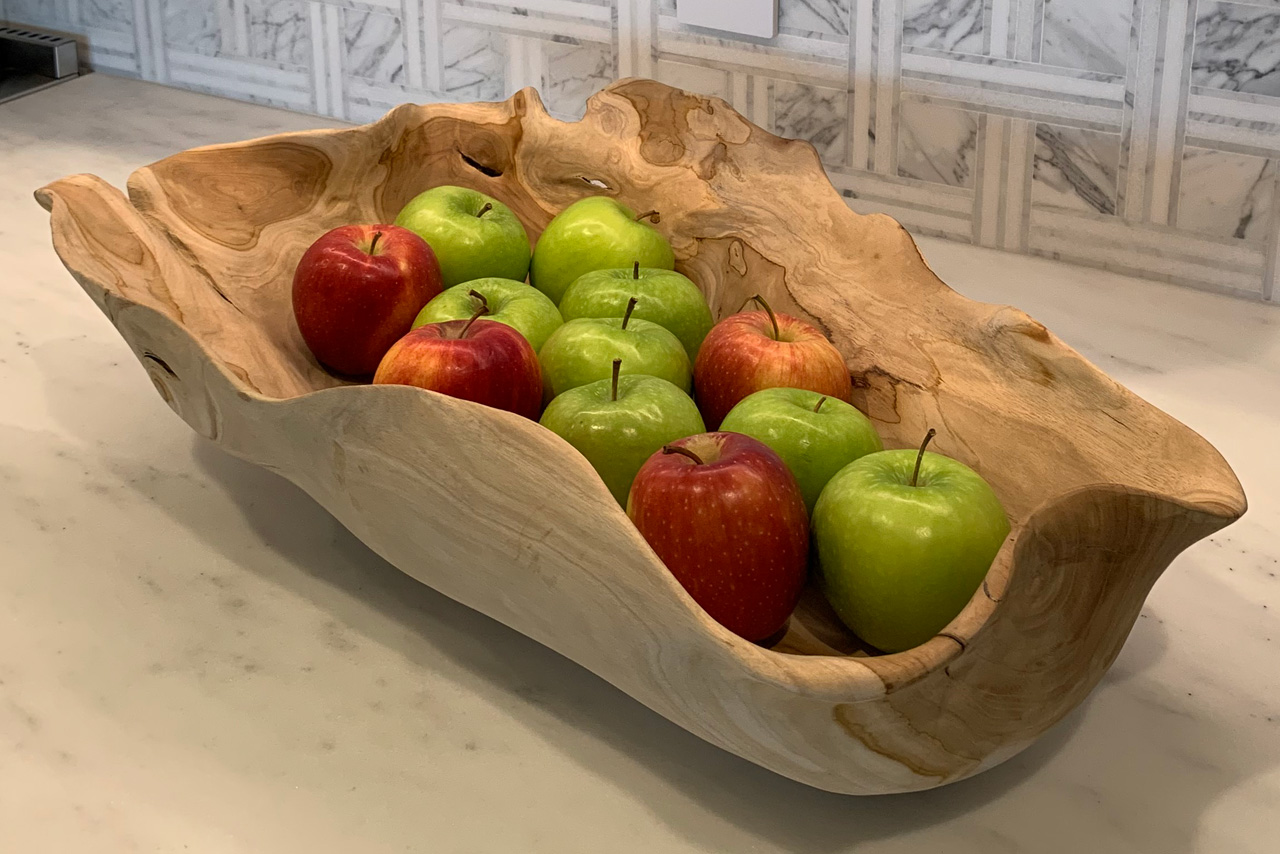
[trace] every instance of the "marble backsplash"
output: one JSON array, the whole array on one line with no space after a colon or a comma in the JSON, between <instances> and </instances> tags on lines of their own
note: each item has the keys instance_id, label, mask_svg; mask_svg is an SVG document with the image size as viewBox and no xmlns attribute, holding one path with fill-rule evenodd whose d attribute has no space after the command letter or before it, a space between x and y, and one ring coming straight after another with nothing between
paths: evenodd
<instances>
[{"instance_id":1,"label":"marble backsplash","mask_svg":"<svg viewBox=\"0 0 1280 854\"><path fill-rule=\"evenodd\" d=\"M569 120L581 115L586 97L616 77L647 76L723 98L766 129L812 142L853 210L888 212L916 232L1083 263L1260 299L1273 299L1280 240L1280 169L1280 0L780 0L780 35L770 40L728 36L677 24L674 0L0 0L0 19L80 34L96 69L356 121L370 121L401 101L500 99L526 85L536 86L551 112Z\"/></svg>"}]
</instances>

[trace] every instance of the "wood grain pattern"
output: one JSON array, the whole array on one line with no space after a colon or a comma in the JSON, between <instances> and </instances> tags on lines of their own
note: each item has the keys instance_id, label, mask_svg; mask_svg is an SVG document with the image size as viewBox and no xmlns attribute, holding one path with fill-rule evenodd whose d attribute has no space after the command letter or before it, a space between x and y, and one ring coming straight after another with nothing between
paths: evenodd
<instances>
[{"instance_id":1,"label":"wood grain pattern","mask_svg":"<svg viewBox=\"0 0 1280 854\"><path fill-rule=\"evenodd\" d=\"M60 258L123 334L169 405L199 433L299 484L377 552L414 577L559 651L701 737L789 777L832 791L860 794L917 790L958 780L1013 756L1081 701L1115 659L1155 578L1184 547L1238 518L1247 506L1234 474L1207 441L1113 382L1022 311L968 301L931 273L905 230L886 216L856 216L828 183L812 146L766 134L716 98L693 96L650 81L626 80L595 96L579 124L551 120L531 89L501 104L401 106L371 126L290 134L184 152L133 173L126 196L93 175L70 176L40 190ZM965 609L939 636L908 652L868 658L816 595L807 595L785 636L771 650L743 642L707 618L659 563L586 462L559 438L526 419L412 388L353 386L328 374L311 359L291 319L289 284L294 264L312 240L340 223L389 221L416 192L443 183L468 185L506 201L537 236L554 213L584 195L608 193L637 209L658 208L682 270L703 288L718 319L756 292L826 330L848 361L858 403L892 447L914 446L929 426L939 429L935 449L967 462L992 482L1014 525L985 582ZM474 513L464 527L435 511L457 505Z\"/></svg>"}]
</instances>

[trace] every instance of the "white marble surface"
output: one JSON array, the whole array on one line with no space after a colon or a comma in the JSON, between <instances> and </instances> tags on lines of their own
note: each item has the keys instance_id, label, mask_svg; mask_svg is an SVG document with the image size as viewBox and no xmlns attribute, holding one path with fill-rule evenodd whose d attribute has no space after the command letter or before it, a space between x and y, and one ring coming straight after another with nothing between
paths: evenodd
<instances>
[{"instance_id":1,"label":"white marble surface","mask_svg":"<svg viewBox=\"0 0 1280 854\"><path fill-rule=\"evenodd\" d=\"M401 102L500 100L526 86L538 87L551 114L568 121L582 116L586 98L618 77L646 77L724 99L761 127L814 143L827 167L857 186L859 197L885 200L904 221L931 234L1128 272L1140 271L1214 291L1228 288L1247 298L1275 300L1280 259L1280 0L778 0L779 35L769 40L678 24L675 0L0 0L0 20L76 33L84 40L84 59L99 70L348 121L372 121ZM1233 257L1231 277L1220 276L1222 255ZM1087 240L1063 239L1063 233L1091 235Z\"/></svg>"},{"instance_id":2,"label":"white marble surface","mask_svg":"<svg viewBox=\"0 0 1280 854\"><path fill-rule=\"evenodd\" d=\"M1280 309L931 239L921 242L936 271L968 295L1023 306L1128 386L1206 434L1237 468L1253 506L1244 520L1178 558L1157 586L1113 670L1087 703L1025 753L973 780L925 794L860 800L809 790L707 746L548 650L420 586L374 556L298 489L201 441L164 406L122 341L56 261L32 188L68 173L91 170L120 185L131 168L192 145L325 124L324 120L96 75L0 107L0 296L0 833L0 851L114 854L133 851L486 854L490 852L846 852L1270 854L1280 825L1280 479Z\"/></svg>"}]
</instances>

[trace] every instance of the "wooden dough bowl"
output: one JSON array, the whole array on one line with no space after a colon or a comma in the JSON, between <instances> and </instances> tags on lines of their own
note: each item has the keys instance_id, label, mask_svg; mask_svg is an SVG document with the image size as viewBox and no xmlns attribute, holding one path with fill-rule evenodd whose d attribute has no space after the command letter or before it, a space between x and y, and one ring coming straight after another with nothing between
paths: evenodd
<instances>
[{"instance_id":1,"label":"wooden dough bowl","mask_svg":"<svg viewBox=\"0 0 1280 854\"><path fill-rule=\"evenodd\" d=\"M706 741L796 780L837 793L866 794L921 790L962 779L1013 756L1082 701L1115 659L1157 577L1180 551L1239 517L1247 506L1235 474L1207 441L1115 383L1034 320L1014 308L976 303L953 292L929 270L908 233L890 217L855 215L829 183L812 146L761 131L723 102L643 80L625 80L596 95L578 124L551 119L532 89L495 104L400 106L369 126L278 135L182 152L132 173L126 196L94 175L70 176L39 190L60 259L125 337L165 401L199 434L299 485L380 555L418 580L562 653ZM509 203L536 237L555 213L584 195L609 193L637 210L658 209L682 270L701 286L717 318L736 311L753 292L825 329L848 361L858 406L871 416L889 447L914 447L930 426L939 431L934 447L971 465L989 480L1010 514L1013 529L982 585L962 613L935 638L904 653L868 657L811 590L782 638L768 648L740 640L707 617L659 562L585 460L554 434L517 416L410 387L357 385L321 370L301 341L289 304L292 272L303 250L325 230L352 222L389 222L412 196L439 183L471 186Z\"/></svg>"}]
</instances>

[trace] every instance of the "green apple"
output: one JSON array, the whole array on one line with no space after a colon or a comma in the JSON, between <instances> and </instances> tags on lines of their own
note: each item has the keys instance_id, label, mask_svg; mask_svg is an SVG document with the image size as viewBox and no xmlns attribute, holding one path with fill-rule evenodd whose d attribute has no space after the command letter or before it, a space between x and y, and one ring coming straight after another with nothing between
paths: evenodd
<instances>
[{"instance_id":1,"label":"green apple","mask_svg":"<svg viewBox=\"0 0 1280 854\"><path fill-rule=\"evenodd\" d=\"M637 261L644 267L673 270L675 258L669 243L646 219L656 217L658 212L652 211L637 215L633 210L609 197L597 196L582 199L569 206L551 221L540 237L534 251L530 275L531 282L558 304L567 288L580 276L593 270L630 267Z\"/></svg>"},{"instance_id":2,"label":"green apple","mask_svg":"<svg viewBox=\"0 0 1280 854\"><path fill-rule=\"evenodd\" d=\"M959 461L923 449L891 450L870 454L850 463L830 480L815 505L811 526L817 550L819 582L840 619L861 639L884 652L900 652L929 640L958 615L981 583L1010 530L1008 518L993 490L981 476Z\"/></svg>"},{"instance_id":3,"label":"green apple","mask_svg":"<svg viewBox=\"0 0 1280 854\"><path fill-rule=\"evenodd\" d=\"M581 276L568 287L560 301L560 312L566 320L581 317L621 317L624 313L629 299L634 296L641 299L635 310L635 317L657 323L680 339L692 363L695 359L702 341L713 325L713 318L703 294L692 281L681 274L668 269L640 267L637 262L630 268L591 271Z\"/></svg>"},{"instance_id":4,"label":"green apple","mask_svg":"<svg viewBox=\"0 0 1280 854\"><path fill-rule=\"evenodd\" d=\"M657 324L631 317L636 301L633 297L623 318L579 318L566 322L551 335L539 353L546 399L551 400L570 389L609 377L610 363L616 358L622 358L624 373L654 376L667 380L687 394L691 391L691 365L683 346L673 334Z\"/></svg>"},{"instance_id":5,"label":"green apple","mask_svg":"<svg viewBox=\"0 0 1280 854\"><path fill-rule=\"evenodd\" d=\"M619 376L621 358L612 362L612 377L570 389L554 399L544 412L540 422L574 446L594 467L620 505L625 506L632 482L645 461L670 441L705 432L705 426L695 404L686 393L668 381L657 377L642 375Z\"/></svg>"},{"instance_id":6,"label":"green apple","mask_svg":"<svg viewBox=\"0 0 1280 854\"><path fill-rule=\"evenodd\" d=\"M774 450L787 464L799 483L808 511L812 513L816 501L829 480L850 462L883 449L881 439L867 417L847 402L805 389L779 387L763 389L747 396L732 409L720 425L720 431L743 433L759 440Z\"/></svg>"},{"instance_id":7,"label":"green apple","mask_svg":"<svg viewBox=\"0 0 1280 854\"><path fill-rule=\"evenodd\" d=\"M471 318L481 302L474 294L479 293L489 308L484 318L511 326L524 335L537 353L547 339L563 323L559 310L542 292L524 282L491 277L463 283L443 291L424 306L412 324L413 329L429 323Z\"/></svg>"},{"instance_id":8,"label":"green apple","mask_svg":"<svg viewBox=\"0 0 1280 854\"><path fill-rule=\"evenodd\" d=\"M445 289L479 278L496 277L524 281L528 272L531 256L528 236L518 217L503 203L481 192L461 187L444 185L425 191L408 202L395 219L395 223L417 233L431 246L439 261Z\"/></svg>"}]
</instances>

